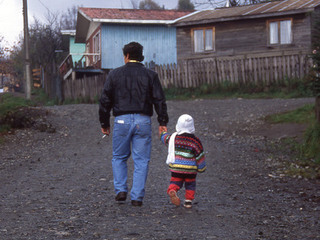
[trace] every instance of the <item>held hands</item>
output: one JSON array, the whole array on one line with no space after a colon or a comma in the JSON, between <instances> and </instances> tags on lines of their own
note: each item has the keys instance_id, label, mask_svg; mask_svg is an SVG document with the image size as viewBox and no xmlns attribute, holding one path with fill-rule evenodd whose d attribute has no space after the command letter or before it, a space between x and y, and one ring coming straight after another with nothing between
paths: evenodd
<instances>
[{"instance_id":1,"label":"held hands","mask_svg":"<svg viewBox=\"0 0 320 240\"><path fill-rule=\"evenodd\" d=\"M110 132L110 127L106 128L101 128L102 133L108 136L109 136ZM162 132L167 132L167 127L165 126L159 126L159 137L160 137Z\"/></svg>"},{"instance_id":2,"label":"held hands","mask_svg":"<svg viewBox=\"0 0 320 240\"><path fill-rule=\"evenodd\" d=\"M161 137L161 133L163 132L167 132L167 127L165 126L159 126L159 137Z\"/></svg>"},{"instance_id":3,"label":"held hands","mask_svg":"<svg viewBox=\"0 0 320 240\"><path fill-rule=\"evenodd\" d=\"M102 133L108 136L109 136L110 132L110 127L106 127L108 128L101 128Z\"/></svg>"}]
</instances>

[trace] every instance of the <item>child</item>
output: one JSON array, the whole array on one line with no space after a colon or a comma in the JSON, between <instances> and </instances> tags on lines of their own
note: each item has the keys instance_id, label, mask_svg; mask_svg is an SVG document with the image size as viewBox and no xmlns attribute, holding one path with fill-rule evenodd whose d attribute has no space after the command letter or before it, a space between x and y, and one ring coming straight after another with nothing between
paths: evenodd
<instances>
[{"instance_id":1,"label":"child","mask_svg":"<svg viewBox=\"0 0 320 240\"><path fill-rule=\"evenodd\" d=\"M191 208L195 193L197 172L203 173L206 168L205 158L201 142L194 134L195 131L193 118L190 115L184 114L180 116L176 125L176 132L171 135L166 132L162 132L160 136L161 141L168 146L168 152L167 163L171 172L171 177L170 184L167 190L169 196L172 203L177 206L180 206L180 200L176 193L185 183L185 200L184 207Z\"/></svg>"}]
</instances>

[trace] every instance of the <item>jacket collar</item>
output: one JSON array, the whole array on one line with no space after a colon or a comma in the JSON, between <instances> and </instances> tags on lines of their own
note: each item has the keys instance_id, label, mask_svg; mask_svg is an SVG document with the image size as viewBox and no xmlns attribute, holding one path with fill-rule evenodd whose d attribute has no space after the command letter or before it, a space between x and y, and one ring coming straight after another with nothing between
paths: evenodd
<instances>
[{"instance_id":1,"label":"jacket collar","mask_svg":"<svg viewBox=\"0 0 320 240\"><path fill-rule=\"evenodd\" d=\"M131 62L128 62L124 65L128 66L141 65L143 66L144 64L140 62L137 61L133 62L129 61Z\"/></svg>"}]
</instances>

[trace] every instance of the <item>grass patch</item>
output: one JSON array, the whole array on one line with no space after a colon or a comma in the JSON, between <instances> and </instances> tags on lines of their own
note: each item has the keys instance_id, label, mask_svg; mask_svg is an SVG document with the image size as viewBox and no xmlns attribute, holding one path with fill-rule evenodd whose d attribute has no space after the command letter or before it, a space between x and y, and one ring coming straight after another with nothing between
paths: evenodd
<instances>
[{"instance_id":1,"label":"grass patch","mask_svg":"<svg viewBox=\"0 0 320 240\"><path fill-rule=\"evenodd\" d=\"M17 110L18 109L22 107L30 106L33 103L30 101L20 97L16 97L9 93L5 93L0 95L0 119L8 113L8 112Z\"/></svg>"},{"instance_id":2,"label":"grass patch","mask_svg":"<svg viewBox=\"0 0 320 240\"><path fill-rule=\"evenodd\" d=\"M32 103L35 105L39 105L50 106L59 105L59 101L56 97L56 99L50 99L48 95L47 95L43 89L39 88L37 89L33 89L32 92Z\"/></svg>"},{"instance_id":3,"label":"grass patch","mask_svg":"<svg viewBox=\"0 0 320 240\"><path fill-rule=\"evenodd\" d=\"M302 154L303 152L305 158L310 159L316 164L320 166L320 123L314 122L314 123L310 125L310 127L306 130L304 138L304 142L302 146L301 145Z\"/></svg>"},{"instance_id":4,"label":"grass patch","mask_svg":"<svg viewBox=\"0 0 320 240\"><path fill-rule=\"evenodd\" d=\"M287 168L286 166L285 172L287 175L312 179L320 179L320 124L316 122L314 110L314 104L309 104L297 109L289 112L278 114L271 115L266 118L267 121L271 123L303 123L308 124L308 128L305 132L303 142L299 143L293 139L284 140L278 145L279 150L290 149L290 155L294 156L293 160L287 163Z\"/></svg>"},{"instance_id":5,"label":"grass patch","mask_svg":"<svg viewBox=\"0 0 320 240\"><path fill-rule=\"evenodd\" d=\"M313 104L308 104L304 106L295 110L283 113L277 114L275 114L267 116L265 120L270 123L307 123L311 124L315 117L314 110L315 112L315 105Z\"/></svg>"},{"instance_id":6,"label":"grass patch","mask_svg":"<svg viewBox=\"0 0 320 240\"><path fill-rule=\"evenodd\" d=\"M267 85L264 84L260 85L245 83L235 83L228 81L224 81L217 85L204 84L199 87L195 88L185 88L169 87L164 89L167 100L186 100L199 98L210 99L238 98L254 99L260 98L282 98L287 99L291 98L308 97L312 97L313 95L310 85L307 80L293 79L286 78L282 81L281 81Z\"/></svg>"},{"instance_id":7,"label":"grass patch","mask_svg":"<svg viewBox=\"0 0 320 240\"><path fill-rule=\"evenodd\" d=\"M30 106L31 102L31 101L25 99L20 97L16 97L9 93L3 93L5 94L0 94L0 144L4 142L4 138L1 136L9 131L10 131L11 127L3 121L3 120L8 113L16 111L22 107Z\"/></svg>"}]
</instances>

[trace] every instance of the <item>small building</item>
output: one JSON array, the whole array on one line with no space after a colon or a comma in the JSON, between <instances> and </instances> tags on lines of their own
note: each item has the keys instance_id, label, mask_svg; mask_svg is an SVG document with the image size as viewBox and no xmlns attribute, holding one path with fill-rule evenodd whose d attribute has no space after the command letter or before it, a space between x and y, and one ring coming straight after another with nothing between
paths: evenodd
<instances>
[{"instance_id":1,"label":"small building","mask_svg":"<svg viewBox=\"0 0 320 240\"><path fill-rule=\"evenodd\" d=\"M190 11L164 10L121 9L85 8L79 8L77 21L75 43L86 43L85 60L86 67L92 67L96 69L102 69L107 70L116 68L124 64L122 52L123 46L128 43L134 41L141 43L144 47L144 54L145 58L144 62L159 64L169 64L177 62L176 28L170 25L176 20L191 13Z\"/></svg>"},{"instance_id":2,"label":"small building","mask_svg":"<svg viewBox=\"0 0 320 240\"><path fill-rule=\"evenodd\" d=\"M68 43L69 55L73 56L72 57L73 62L79 62L81 58L85 52L85 44L83 43L75 43L75 38L76 30L61 30L62 35L66 38L67 38Z\"/></svg>"},{"instance_id":3,"label":"small building","mask_svg":"<svg viewBox=\"0 0 320 240\"><path fill-rule=\"evenodd\" d=\"M177 21L173 24L177 29L177 57L179 62L188 59L203 59L216 57L235 56L250 56L254 55L258 56L279 55L289 55L293 53L310 53L312 44L312 30L313 14L320 12L320 0L282 0L235 7L227 7L201 11L197 12Z\"/></svg>"},{"instance_id":4,"label":"small building","mask_svg":"<svg viewBox=\"0 0 320 240\"><path fill-rule=\"evenodd\" d=\"M75 43L75 38L76 30L61 30L61 33L63 37L64 41L66 41L68 46L68 53L66 57L62 62L59 67L59 72L63 79L72 78L74 79L85 74L90 75L100 73L102 72L86 68L85 63L84 55L86 50L85 47L87 46L83 43Z\"/></svg>"}]
</instances>

